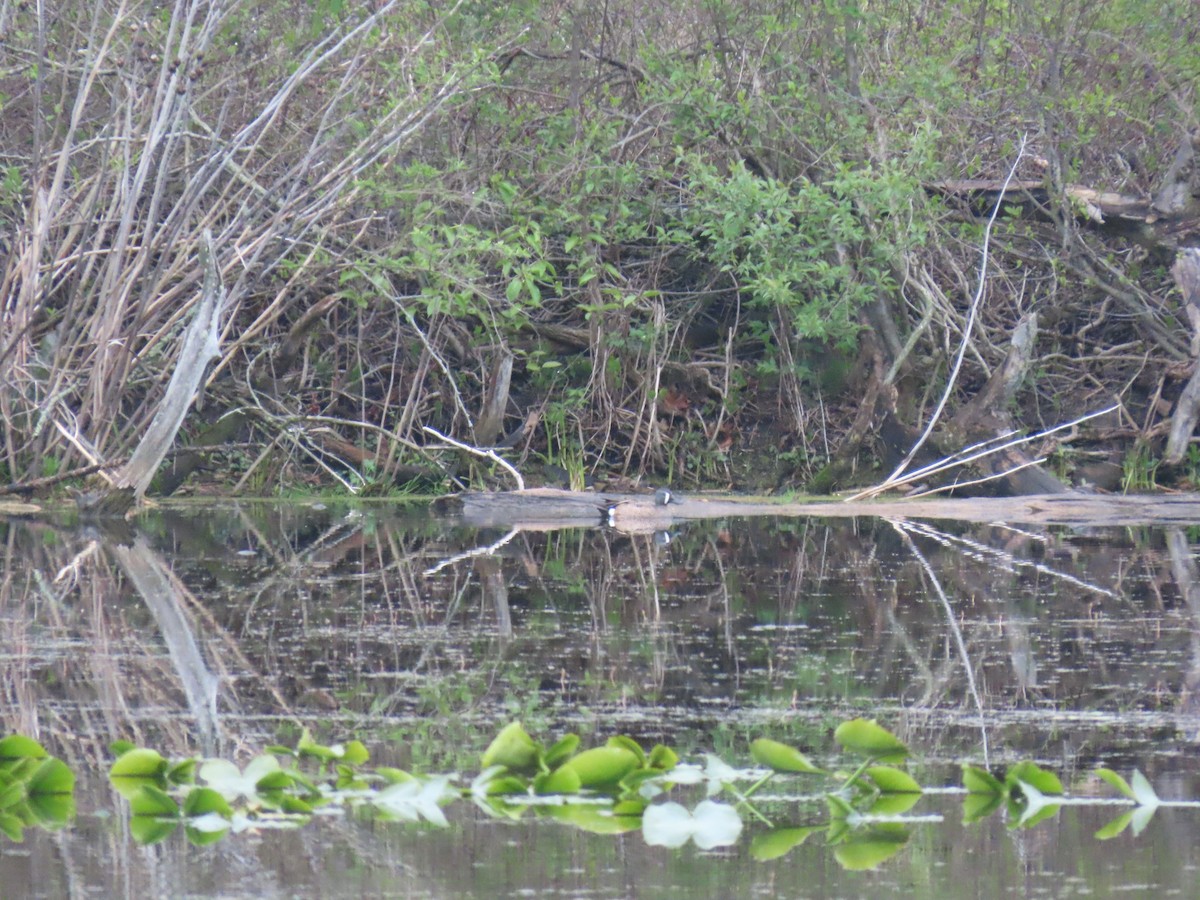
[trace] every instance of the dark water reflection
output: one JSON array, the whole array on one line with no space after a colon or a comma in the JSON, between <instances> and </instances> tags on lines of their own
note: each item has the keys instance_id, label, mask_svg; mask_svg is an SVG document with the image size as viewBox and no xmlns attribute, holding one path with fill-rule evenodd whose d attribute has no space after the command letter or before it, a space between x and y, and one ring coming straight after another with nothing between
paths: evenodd
<instances>
[{"instance_id":1,"label":"dark water reflection","mask_svg":"<svg viewBox=\"0 0 1200 900\"><path fill-rule=\"evenodd\" d=\"M1193 535L1158 529L1105 531L857 521L742 521L690 525L664 547L651 536L593 530L517 533L490 554L455 556L501 541L504 532L452 528L420 510L304 504L158 509L127 533L4 521L0 597L3 730L33 734L80 773L79 817L60 834L27 832L25 844L3 843L0 876L4 896L570 896L1076 896L1196 894L1198 810L1161 810L1141 836L1099 843L1092 834L1116 814L1110 809L1070 808L1030 831L1009 831L1002 816L961 828L958 796L926 797L917 811L945 813L945 823L917 828L905 849L875 873L843 871L819 835L778 861L756 863L743 845L716 854L646 847L639 834L600 838L532 817L515 825L475 817L460 803L446 831L335 817L297 831L234 835L203 850L177 836L149 849L131 842L125 810L103 779L108 742L121 737L177 755L204 753L244 761L271 741L292 742L306 725L323 738L360 737L376 762L425 770L468 769L499 725L518 716L539 739L572 730L599 740L618 732L744 763L749 740L762 734L798 744L817 759L833 759L832 728L849 715L876 715L918 751L917 770L927 783L955 785L961 759L998 768L1031 758L1059 773L1074 793L1104 793L1089 774L1097 765L1144 771L1164 798L1200 798L1198 686L1200 682L1200 587Z\"/></svg>"}]
</instances>

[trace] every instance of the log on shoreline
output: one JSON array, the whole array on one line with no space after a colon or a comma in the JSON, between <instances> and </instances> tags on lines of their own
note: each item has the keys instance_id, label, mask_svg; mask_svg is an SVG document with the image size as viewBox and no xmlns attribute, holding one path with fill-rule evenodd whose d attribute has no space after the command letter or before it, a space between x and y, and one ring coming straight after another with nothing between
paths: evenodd
<instances>
[{"instance_id":1,"label":"log on shoreline","mask_svg":"<svg viewBox=\"0 0 1200 900\"><path fill-rule=\"evenodd\" d=\"M668 528L688 521L745 516L839 518L868 516L901 519L931 519L983 523L1055 524L1097 527L1136 525L1183 526L1200 523L1200 494L1138 495L1111 495L1072 492L1007 498L923 498L867 501L848 503L835 500L784 502L763 498L716 495L684 495L668 506L655 506L653 495L570 491L541 488L522 491L483 493L470 492L440 499L434 506L434 512L476 527L556 528L602 526L609 506L618 506L628 514L619 525L632 524Z\"/></svg>"}]
</instances>

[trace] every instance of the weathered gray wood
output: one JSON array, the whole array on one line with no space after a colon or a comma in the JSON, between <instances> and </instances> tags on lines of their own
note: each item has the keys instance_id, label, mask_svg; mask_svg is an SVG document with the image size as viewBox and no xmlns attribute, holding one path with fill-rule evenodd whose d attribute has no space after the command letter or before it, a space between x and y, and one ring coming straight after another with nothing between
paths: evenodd
<instances>
[{"instance_id":1,"label":"weathered gray wood","mask_svg":"<svg viewBox=\"0 0 1200 900\"><path fill-rule=\"evenodd\" d=\"M1177 465L1183 460L1200 416L1200 249L1190 248L1180 251L1172 268L1172 273L1181 292L1185 309L1193 328L1192 350L1195 368L1177 403L1173 416L1163 460L1167 465Z\"/></svg>"},{"instance_id":2,"label":"weathered gray wood","mask_svg":"<svg viewBox=\"0 0 1200 900\"><path fill-rule=\"evenodd\" d=\"M114 481L117 490L131 489L137 498L143 496L176 437L188 410L200 387L208 363L220 355L219 329L218 325L224 292L220 279L211 232L206 228L199 255L204 274L202 293L193 318L186 331L180 355L161 404L148 429L128 462L116 473Z\"/></svg>"},{"instance_id":3,"label":"weathered gray wood","mask_svg":"<svg viewBox=\"0 0 1200 900\"><path fill-rule=\"evenodd\" d=\"M833 501L809 502L779 502L761 498L721 496L684 496L668 507L656 507L652 495L575 492L542 488L523 491L491 493L469 493L441 499L434 510L474 526L543 529L602 525L607 507L621 502L631 510L626 523L668 528L690 520L756 516L838 518L867 516L891 518L934 519L991 523L1059 524L1084 526L1167 525L1192 525L1200 521L1200 494L1122 496L1097 494L1067 493L1006 498L939 499L933 498L864 501L853 503Z\"/></svg>"}]
</instances>

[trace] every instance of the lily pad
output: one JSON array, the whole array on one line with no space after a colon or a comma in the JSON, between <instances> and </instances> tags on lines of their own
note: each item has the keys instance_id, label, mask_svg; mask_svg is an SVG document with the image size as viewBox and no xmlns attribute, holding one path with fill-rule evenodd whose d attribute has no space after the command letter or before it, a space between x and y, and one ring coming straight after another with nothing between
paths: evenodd
<instances>
[{"instance_id":1,"label":"lily pad","mask_svg":"<svg viewBox=\"0 0 1200 900\"><path fill-rule=\"evenodd\" d=\"M766 738L759 738L752 742L750 748L751 757L758 763L778 772L813 774L819 774L823 771L816 766L803 754L791 746Z\"/></svg>"},{"instance_id":2,"label":"lily pad","mask_svg":"<svg viewBox=\"0 0 1200 900\"><path fill-rule=\"evenodd\" d=\"M899 762L909 755L906 745L875 721L861 718L857 718L841 724L835 731L834 737L846 750L882 762Z\"/></svg>"}]
</instances>

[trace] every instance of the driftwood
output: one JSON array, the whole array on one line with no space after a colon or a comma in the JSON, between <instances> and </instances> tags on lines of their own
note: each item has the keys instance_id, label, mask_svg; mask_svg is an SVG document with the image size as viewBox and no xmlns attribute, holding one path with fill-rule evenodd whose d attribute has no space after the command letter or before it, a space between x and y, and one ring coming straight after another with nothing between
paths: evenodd
<instances>
[{"instance_id":1,"label":"driftwood","mask_svg":"<svg viewBox=\"0 0 1200 900\"><path fill-rule=\"evenodd\" d=\"M618 525L623 530L642 530L623 526L637 524L665 529L693 520L755 516L841 518L866 516L899 519L935 519L988 523L1058 524L1093 527L1139 525L1192 525L1200 520L1200 494L1121 496L1072 492L1011 498L919 499L854 502L782 502L760 498L724 496L680 496L668 506L656 506L653 495L575 492L543 488L509 492L461 494L441 499L434 504L434 511L472 526L538 529L603 526L608 507L620 504L632 514Z\"/></svg>"},{"instance_id":2,"label":"driftwood","mask_svg":"<svg viewBox=\"0 0 1200 900\"><path fill-rule=\"evenodd\" d=\"M1200 418L1200 249L1191 248L1180 252L1171 271L1180 290L1184 307L1193 330L1191 350L1195 368L1178 401L1174 412L1163 461L1169 465L1177 465L1184 459L1191 437Z\"/></svg>"},{"instance_id":3,"label":"driftwood","mask_svg":"<svg viewBox=\"0 0 1200 900\"><path fill-rule=\"evenodd\" d=\"M131 491L135 498L142 497L174 441L189 409L200 388L208 362L220 356L219 321L224 293L217 265L211 232L206 229L199 255L204 274L202 294L193 319L186 331L180 355L161 404L144 436L128 462L115 475L114 481L117 491Z\"/></svg>"}]
</instances>

